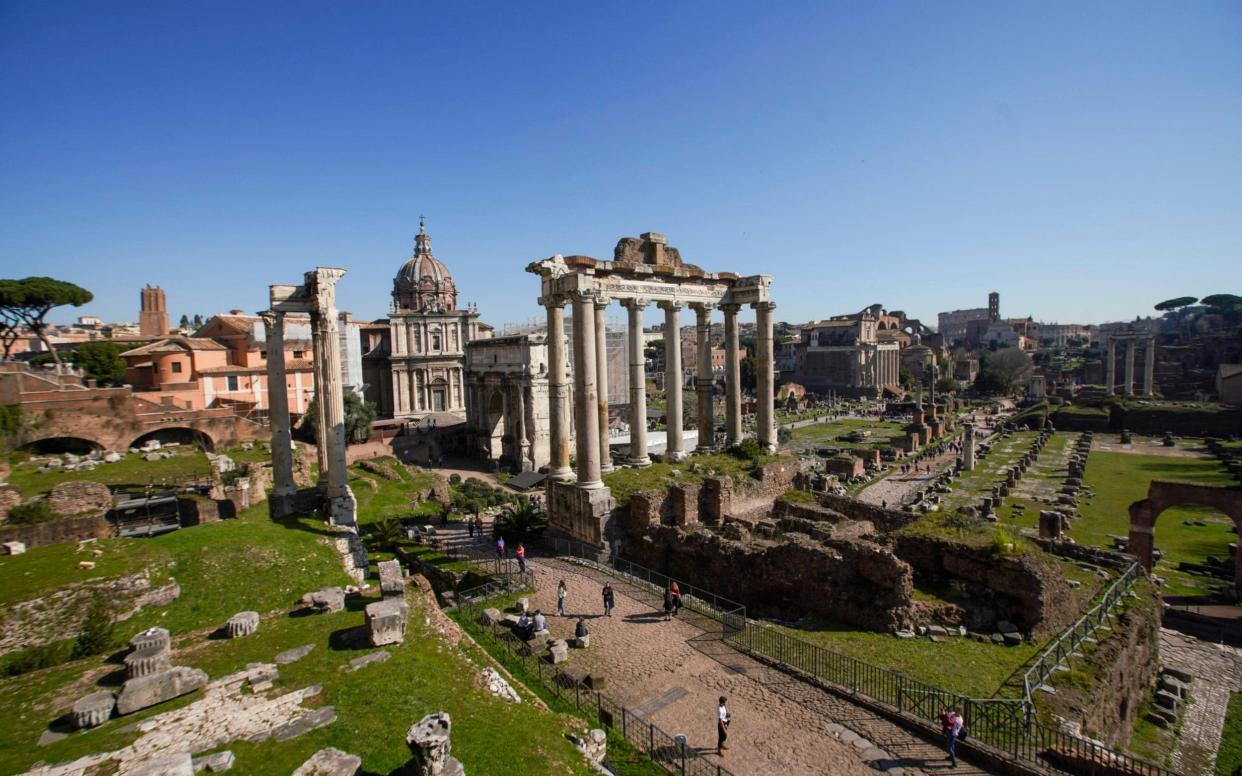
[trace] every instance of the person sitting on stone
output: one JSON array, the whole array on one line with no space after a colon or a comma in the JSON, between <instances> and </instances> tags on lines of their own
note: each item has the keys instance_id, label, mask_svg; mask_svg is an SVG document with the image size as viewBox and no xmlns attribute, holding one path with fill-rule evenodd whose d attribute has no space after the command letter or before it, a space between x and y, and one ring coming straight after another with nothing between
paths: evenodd
<instances>
[{"instance_id":1,"label":"person sitting on stone","mask_svg":"<svg viewBox=\"0 0 1242 776\"><path fill-rule=\"evenodd\" d=\"M533 626L535 632L548 630L545 616L542 614L541 610L535 610Z\"/></svg>"},{"instance_id":2,"label":"person sitting on stone","mask_svg":"<svg viewBox=\"0 0 1242 776\"><path fill-rule=\"evenodd\" d=\"M587 626L585 618L580 617L577 622L575 629L575 638L580 640L590 635Z\"/></svg>"},{"instance_id":3,"label":"person sitting on stone","mask_svg":"<svg viewBox=\"0 0 1242 776\"><path fill-rule=\"evenodd\" d=\"M519 637L523 640L529 640L533 634L533 624L531 619L524 610L519 617L516 626L516 630Z\"/></svg>"}]
</instances>

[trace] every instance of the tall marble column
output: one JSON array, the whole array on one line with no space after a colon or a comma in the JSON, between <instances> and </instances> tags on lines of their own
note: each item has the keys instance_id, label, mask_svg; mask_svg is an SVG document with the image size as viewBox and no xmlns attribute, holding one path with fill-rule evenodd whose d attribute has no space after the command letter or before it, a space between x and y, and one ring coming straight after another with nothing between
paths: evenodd
<instances>
[{"instance_id":1,"label":"tall marble column","mask_svg":"<svg viewBox=\"0 0 1242 776\"><path fill-rule=\"evenodd\" d=\"M647 300L637 299L623 300L621 305L627 309L628 317L629 401L630 446L628 462L635 466L648 466L651 462L648 454L647 439L647 416L645 378L645 364L643 330L643 311Z\"/></svg>"},{"instance_id":2,"label":"tall marble column","mask_svg":"<svg viewBox=\"0 0 1242 776\"><path fill-rule=\"evenodd\" d=\"M322 340L312 331L311 353L312 357L312 380L314 392L315 416L316 427L315 438L316 442L317 486L320 490L326 489L328 480L327 473L329 468L327 435L328 425L326 417L324 395L326 391L323 373L323 365L326 358Z\"/></svg>"},{"instance_id":3,"label":"tall marble column","mask_svg":"<svg viewBox=\"0 0 1242 776\"><path fill-rule=\"evenodd\" d=\"M659 302L658 306L665 311L665 327L664 331L665 353L665 384L667 435L665 455L668 460L679 461L685 458L683 435L682 400L682 370L680 324L679 312L682 306L681 302Z\"/></svg>"},{"instance_id":4,"label":"tall marble column","mask_svg":"<svg viewBox=\"0 0 1242 776\"><path fill-rule=\"evenodd\" d=\"M1131 339L1126 342L1124 382L1124 394L1128 396L1134 395L1135 352L1135 341Z\"/></svg>"},{"instance_id":5,"label":"tall marble column","mask_svg":"<svg viewBox=\"0 0 1242 776\"><path fill-rule=\"evenodd\" d=\"M742 439L742 425L738 326L737 315L740 309L740 304L722 304L721 308L724 314L725 358L725 383L726 423L725 442L726 446L738 444Z\"/></svg>"},{"instance_id":6,"label":"tall marble column","mask_svg":"<svg viewBox=\"0 0 1242 776\"><path fill-rule=\"evenodd\" d=\"M564 300L558 297L540 299L547 311L548 381L550 420L550 435L549 444L550 456L549 475L550 479L565 480L572 478L573 472L569 465L569 446L570 424L567 409L568 389L566 375L566 357L564 317Z\"/></svg>"},{"instance_id":7,"label":"tall marble column","mask_svg":"<svg viewBox=\"0 0 1242 776\"><path fill-rule=\"evenodd\" d=\"M1105 366L1106 376L1106 394L1111 395L1115 394L1116 378L1116 373L1115 371L1116 359L1115 341L1111 336L1107 342L1106 351L1106 362Z\"/></svg>"},{"instance_id":8,"label":"tall marble column","mask_svg":"<svg viewBox=\"0 0 1242 776\"><path fill-rule=\"evenodd\" d=\"M576 465L578 486L583 489L595 489L603 486L601 478L599 437L597 371L596 361L595 308L596 291L578 291L573 294L574 399L576 422Z\"/></svg>"},{"instance_id":9,"label":"tall marble column","mask_svg":"<svg viewBox=\"0 0 1242 776\"><path fill-rule=\"evenodd\" d=\"M1154 337L1146 340L1145 345L1144 386L1143 395L1148 396L1154 396L1154 374L1156 350L1156 342Z\"/></svg>"},{"instance_id":10,"label":"tall marble column","mask_svg":"<svg viewBox=\"0 0 1242 776\"><path fill-rule=\"evenodd\" d=\"M598 398L599 443L600 471L606 473L614 469L610 452L607 340L605 313L607 307L611 300L603 296L596 298L594 310L595 347L597 372L596 379Z\"/></svg>"},{"instance_id":11,"label":"tall marble column","mask_svg":"<svg viewBox=\"0 0 1242 776\"><path fill-rule=\"evenodd\" d=\"M328 485L327 494L331 518L334 524L352 526L356 524L356 503L348 487L348 472L346 466L346 446L339 314L335 304L335 283L345 274L343 270L320 268L308 274L308 285L312 291L315 301L312 313L313 338L319 340L324 358L320 372L324 390L320 400L327 428L324 437L327 443Z\"/></svg>"},{"instance_id":12,"label":"tall marble column","mask_svg":"<svg viewBox=\"0 0 1242 776\"><path fill-rule=\"evenodd\" d=\"M714 305L697 303L691 305L696 314L696 333L697 359L696 382L698 441L696 447L696 452L705 452L713 450L715 446L714 429L713 384L711 358L711 313Z\"/></svg>"},{"instance_id":13,"label":"tall marble column","mask_svg":"<svg viewBox=\"0 0 1242 776\"><path fill-rule=\"evenodd\" d=\"M777 445L776 430L774 424L774 386L773 329L772 312L775 308L775 303L769 301L752 304L756 311L757 338L756 343L757 411L758 426L757 431L758 442L765 452L775 453Z\"/></svg>"},{"instance_id":14,"label":"tall marble column","mask_svg":"<svg viewBox=\"0 0 1242 776\"><path fill-rule=\"evenodd\" d=\"M273 491L269 504L270 514L274 517L282 517L292 513L292 498L296 492L293 470L291 427L287 389L287 377L284 353L283 326L284 314L275 310L262 313L266 331L268 398L268 407L273 467Z\"/></svg>"},{"instance_id":15,"label":"tall marble column","mask_svg":"<svg viewBox=\"0 0 1242 776\"><path fill-rule=\"evenodd\" d=\"M526 419L526 408L524 380L520 377L514 380L511 408L514 421L512 434L515 440L515 453L517 457L517 471L528 471L532 469L530 458L530 443L528 437L528 427Z\"/></svg>"}]
</instances>

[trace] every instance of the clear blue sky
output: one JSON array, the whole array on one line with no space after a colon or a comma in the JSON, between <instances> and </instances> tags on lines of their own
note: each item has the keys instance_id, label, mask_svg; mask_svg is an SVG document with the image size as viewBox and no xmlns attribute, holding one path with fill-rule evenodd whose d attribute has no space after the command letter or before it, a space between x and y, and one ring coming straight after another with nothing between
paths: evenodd
<instances>
[{"instance_id":1,"label":"clear blue sky","mask_svg":"<svg viewBox=\"0 0 1242 776\"><path fill-rule=\"evenodd\" d=\"M610 257L616 238L655 229L705 269L772 274L779 319L795 321L856 310L875 302L931 320L938 310L983 306L990 289L1002 292L1002 314L1081 323L1131 317L1170 296L1242 291L1242 2L643 3L4 2L0 17L0 276L46 274L78 282L97 295L87 311L108 319L136 319L140 285L163 284L173 315L264 307L267 284L294 281L315 264L345 267L340 306L363 318L385 315L393 276L410 251L419 213L426 213L435 251L455 275L463 301L477 301L485 320L498 324L538 315L536 279L522 271L527 262L557 253Z\"/></svg>"}]
</instances>

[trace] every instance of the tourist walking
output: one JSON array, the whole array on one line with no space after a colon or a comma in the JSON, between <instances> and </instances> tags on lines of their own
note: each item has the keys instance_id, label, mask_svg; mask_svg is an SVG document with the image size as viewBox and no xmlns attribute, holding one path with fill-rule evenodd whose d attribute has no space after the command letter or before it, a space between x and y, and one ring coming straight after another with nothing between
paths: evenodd
<instances>
[{"instance_id":1,"label":"tourist walking","mask_svg":"<svg viewBox=\"0 0 1242 776\"><path fill-rule=\"evenodd\" d=\"M961 732L963 723L960 712L947 708L942 714L940 718L943 732L945 736L945 745L948 755L947 759L951 760L951 767L956 768L958 763L956 755L956 744Z\"/></svg>"},{"instance_id":2,"label":"tourist walking","mask_svg":"<svg viewBox=\"0 0 1242 776\"><path fill-rule=\"evenodd\" d=\"M557 597L557 610L558 616L564 617L566 614L565 610L567 594L567 588L565 580L563 579L558 582Z\"/></svg>"},{"instance_id":3,"label":"tourist walking","mask_svg":"<svg viewBox=\"0 0 1242 776\"><path fill-rule=\"evenodd\" d=\"M664 618L666 621L671 620L673 608L673 596L671 587L664 591L663 605L664 613Z\"/></svg>"},{"instance_id":4,"label":"tourist walking","mask_svg":"<svg viewBox=\"0 0 1242 776\"><path fill-rule=\"evenodd\" d=\"M479 540L482 541L484 536L483 527L484 529L482 517L478 515L476 510L476 514L474 518L475 528L475 533Z\"/></svg>"},{"instance_id":5,"label":"tourist walking","mask_svg":"<svg viewBox=\"0 0 1242 776\"><path fill-rule=\"evenodd\" d=\"M681 591L677 582L674 580L670 586L670 591L672 595L673 612L673 616L675 616L679 613L682 603Z\"/></svg>"},{"instance_id":6,"label":"tourist walking","mask_svg":"<svg viewBox=\"0 0 1242 776\"><path fill-rule=\"evenodd\" d=\"M519 566L520 573L524 574L526 571L526 552L523 544L519 542L514 553Z\"/></svg>"},{"instance_id":7,"label":"tourist walking","mask_svg":"<svg viewBox=\"0 0 1242 776\"><path fill-rule=\"evenodd\" d=\"M466 522L468 526L468 534L471 539L473 539L475 535L475 523L473 518L468 518Z\"/></svg>"},{"instance_id":8,"label":"tourist walking","mask_svg":"<svg viewBox=\"0 0 1242 776\"><path fill-rule=\"evenodd\" d=\"M496 547L497 558L502 560L505 556L505 541L503 535L502 535L497 538Z\"/></svg>"},{"instance_id":9,"label":"tourist walking","mask_svg":"<svg viewBox=\"0 0 1242 776\"><path fill-rule=\"evenodd\" d=\"M726 743L728 735L728 728L731 720L726 705L726 696L720 696L717 711L717 727L718 733L717 754L722 755L727 748Z\"/></svg>"},{"instance_id":10,"label":"tourist walking","mask_svg":"<svg viewBox=\"0 0 1242 776\"><path fill-rule=\"evenodd\" d=\"M602 595L605 617L611 617L611 612L615 605L614 592L609 582L605 584L602 590Z\"/></svg>"}]
</instances>

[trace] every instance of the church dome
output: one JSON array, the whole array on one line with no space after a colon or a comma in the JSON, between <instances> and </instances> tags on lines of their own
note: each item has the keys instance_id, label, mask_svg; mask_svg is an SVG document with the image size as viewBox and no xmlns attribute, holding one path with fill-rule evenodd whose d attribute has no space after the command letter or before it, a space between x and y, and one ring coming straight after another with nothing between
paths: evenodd
<instances>
[{"instance_id":1,"label":"church dome","mask_svg":"<svg viewBox=\"0 0 1242 776\"><path fill-rule=\"evenodd\" d=\"M447 268L431 253L431 239L425 230L425 224L421 218L419 232L416 238L415 254L401 267L394 280L393 287L394 306L399 310L439 312L456 310L457 294L454 282Z\"/></svg>"}]
</instances>

